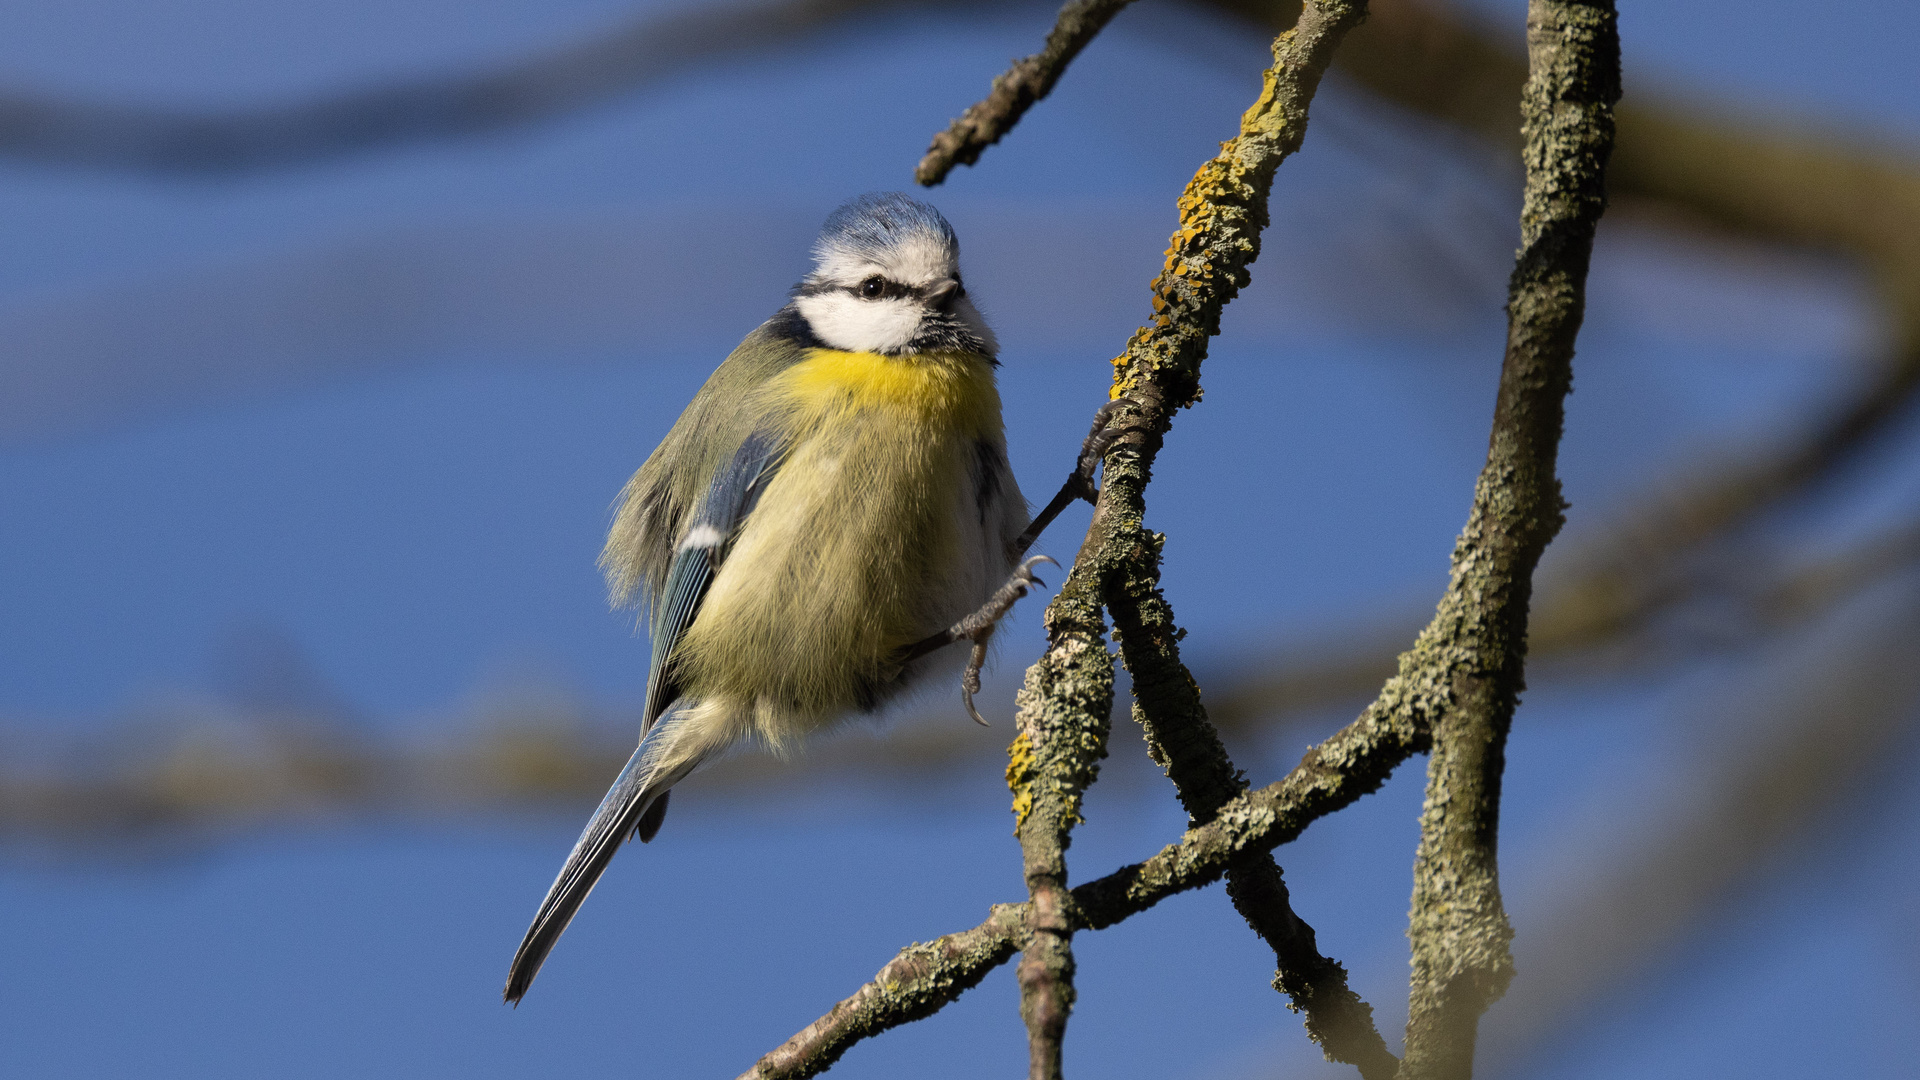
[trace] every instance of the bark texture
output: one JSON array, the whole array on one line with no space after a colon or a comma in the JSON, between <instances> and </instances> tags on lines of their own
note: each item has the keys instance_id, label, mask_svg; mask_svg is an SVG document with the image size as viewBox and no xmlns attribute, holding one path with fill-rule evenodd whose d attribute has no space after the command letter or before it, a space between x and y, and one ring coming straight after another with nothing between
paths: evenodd
<instances>
[{"instance_id":1,"label":"bark texture","mask_svg":"<svg viewBox=\"0 0 1920 1080\"><path fill-rule=\"evenodd\" d=\"M1181 226L1171 239L1163 272L1153 281L1153 322L1135 333L1116 365L1112 400L1129 402L1118 414L1130 429L1107 455L1102 493L1072 572L1048 611L1049 651L1027 674L1009 769L1031 903L1029 937L1019 971L1023 1015L1029 1029L1032 1080L1050 1080L1060 1075L1061 1043L1073 1000L1071 937L1078 921L1066 888L1065 852L1083 793L1104 756L1113 688L1112 657L1106 648L1101 608L1116 585L1135 578L1157 579L1157 555L1137 542L1152 463L1175 411L1199 400L1199 368L1224 308L1245 284L1268 218L1266 204L1274 172L1304 139L1308 104L1339 40L1364 14L1364 3L1308 3L1296 27L1277 37L1260 96L1242 117L1239 134L1198 171L1179 201Z\"/></svg>"},{"instance_id":2,"label":"bark texture","mask_svg":"<svg viewBox=\"0 0 1920 1080\"><path fill-rule=\"evenodd\" d=\"M1506 739L1524 682L1528 604L1534 566L1565 518L1555 468L1594 232L1605 206L1604 173L1614 134L1612 109L1620 94L1618 38L1612 1L1531 0L1528 19L1530 74L1522 99L1526 186L1522 212L1522 243L1509 289L1509 332L1486 465L1476 486L1473 509L1455 550L1451 586L1436 623L1447 622L1457 661L1449 672L1455 703L1435 720L1409 926L1413 971L1403 1077L1461 1080L1471 1076L1478 1019L1512 979L1511 930L1500 897L1497 861L1499 802Z\"/></svg>"},{"instance_id":3,"label":"bark texture","mask_svg":"<svg viewBox=\"0 0 1920 1080\"><path fill-rule=\"evenodd\" d=\"M1168 773L1192 825L1204 825L1249 785L1233 764L1206 712L1198 685L1180 658L1178 642L1183 635L1157 582L1165 536L1142 532L1130 561L1141 571L1115 584L1108 597L1124 661L1132 678L1133 716L1141 725L1151 757ZM1365 1080L1391 1080L1399 1066L1373 1024L1371 1007L1349 988L1344 966L1320 953L1313 928L1293 911L1282 871L1270 853L1258 852L1239 857L1228 868L1226 890L1236 909L1275 952L1276 970L1273 985L1288 997L1291 1009L1305 1014L1307 1032L1329 1060L1357 1065Z\"/></svg>"}]
</instances>

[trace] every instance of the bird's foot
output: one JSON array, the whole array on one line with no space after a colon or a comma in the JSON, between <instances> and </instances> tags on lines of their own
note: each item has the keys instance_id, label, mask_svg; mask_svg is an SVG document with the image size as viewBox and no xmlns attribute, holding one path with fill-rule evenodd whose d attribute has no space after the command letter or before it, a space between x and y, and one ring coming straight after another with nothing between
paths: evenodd
<instances>
[{"instance_id":1,"label":"bird's foot","mask_svg":"<svg viewBox=\"0 0 1920 1080\"><path fill-rule=\"evenodd\" d=\"M1005 584L979 609L956 623L946 633L950 641L970 640L972 647L967 665L962 675L961 686L963 703L970 717L981 726L990 726L974 704L974 696L981 688L981 671L986 659L988 643L999 622L1033 586L1045 587L1045 583L1032 574L1033 568L1042 561L1058 566L1054 559L1042 555L1032 557L1019 564Z\"/></svg>"},{"instance_id":2,"label":"bird's foot","mask_svg":"<svg viewBox=\"0 0 1920 1080\"><path fill-rule=\"evenodd\" d=\"M1092 426L1076 461L1076 467L1069 482L1077 487L1076 494L1090 502L1097 502L1099 489L1094 480L1094 474L1109 449L1130 426L1113 422L1114 415L1124 406L1139 404L1134 399L1123 397L1106 402L1096 412Z\"/></svg>"},{"instance_id":3,"label":"bird's foot","mask_svg":"<svg viewBox=\"0 0 1920 1080\"><path fill-rule=\"evenodd\" d=\"M1027 551L1051 522L1078 498L1097 504L1100 488L1094 481L1095 473L1106 454L1123 434L1137 427L1133 424L1114 422L1114 417L1123 407L1140 403L1135 399L1123 397L1106 402L1096 412L1091 430L1084 441L1074 469L1056 495L1009 546L1010 557L1017 559Z\"/></svg>"}]
</instances>

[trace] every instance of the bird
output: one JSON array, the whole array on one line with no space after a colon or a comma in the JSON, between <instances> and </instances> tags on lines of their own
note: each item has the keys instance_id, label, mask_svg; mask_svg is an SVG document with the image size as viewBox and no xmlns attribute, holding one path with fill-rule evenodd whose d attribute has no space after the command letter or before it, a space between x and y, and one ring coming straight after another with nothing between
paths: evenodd
<instances>
[{"instance_id":1,"label":"bird","mask_svg":"<svg viewBox=\"0 0 1920 1080\"><path fill-rule=\"evenodd\" d=\"M1020 560L1039 529L1075 497L1092 498L1091 470L1115 434L1105 426L1117 401L1102 408L1069 484L1039 518L1032 518L1009 464L997 384L998 342L963 286L956 233L936 208L897 192L857 196L831 213L812 248L812 266L783 306L722 361L622 492L601 560L615 605L645 604L650 613L651 657L639 745L593 815L542 902L512 962L503 998L516 1005L619 847L631 836L647 843L659 831L673 786L738 743L756 743L776 754L965 664L963 690L969 714L987 639L1000 618L1032 584L1036 558Z\"/></svg>"}]
</instances>

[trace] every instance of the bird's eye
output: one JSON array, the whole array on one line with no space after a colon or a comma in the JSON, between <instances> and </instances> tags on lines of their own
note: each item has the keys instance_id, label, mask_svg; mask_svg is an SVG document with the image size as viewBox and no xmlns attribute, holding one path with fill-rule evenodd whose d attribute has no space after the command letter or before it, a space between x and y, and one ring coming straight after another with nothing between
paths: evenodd
<instances>
[{"instance_id":1,"label":"bird's eye","mask_svg":"<svg viewBox=\"0 0 1920 1080\"><path fill-rule=\"evenodd\" d=\"M867 299L877 299L885 294L886 284L883 278L876 276L864 280L859 287L860 296Z\"/></svg>"}]
</instances>

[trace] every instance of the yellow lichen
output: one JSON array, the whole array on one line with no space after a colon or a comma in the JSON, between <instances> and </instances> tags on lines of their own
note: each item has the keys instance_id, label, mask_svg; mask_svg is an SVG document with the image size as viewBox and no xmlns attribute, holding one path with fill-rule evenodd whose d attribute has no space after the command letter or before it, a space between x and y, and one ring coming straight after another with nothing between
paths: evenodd
<instances>
[{"instance_id":1,"label":"yellow lichen","mask_svg":"<svg viewBox=\"0 0 1920 1080\"><path fill-rule=\"evenodd\" d=\"M1033 798L1031 786L1036 774L1036 764L1034 752L1027 735L1023 732L1016 736L1008 750L1009 763L1006 772L1007 785L1014 796L1012 809L1016 817L1015 836L1019 835L1032 808Z\"/></svg>"}]
</instances>

